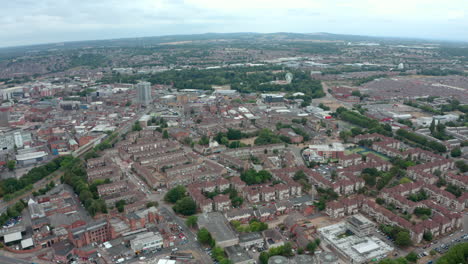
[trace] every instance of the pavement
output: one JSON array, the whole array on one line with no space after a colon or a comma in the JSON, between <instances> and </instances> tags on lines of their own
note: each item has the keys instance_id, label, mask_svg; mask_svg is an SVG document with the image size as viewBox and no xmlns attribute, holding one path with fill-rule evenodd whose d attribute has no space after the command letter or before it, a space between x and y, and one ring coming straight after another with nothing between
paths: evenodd
<instances>
[{"instance_id":1,"label":"pavement","mask_svg":"<svg viewBox=\"0 0 468 264\"><path fill-rule=\"evenodd\" d=\"M0 256L0 263L5 264L30 264L32 263L24 260L23 260L15 258L12 258L4 256Z\"/></svg>"}]
</instances>

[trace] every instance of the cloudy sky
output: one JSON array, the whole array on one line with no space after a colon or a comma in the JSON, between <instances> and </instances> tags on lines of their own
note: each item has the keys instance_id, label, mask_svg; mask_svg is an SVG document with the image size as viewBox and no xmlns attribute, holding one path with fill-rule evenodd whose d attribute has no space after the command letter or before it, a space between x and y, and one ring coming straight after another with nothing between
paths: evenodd
<instances>
[{"instance_id":1,"label":"cloudy sky","mask_svg":"<svg viewBox=\"0 0 468 264\"><path fill-rule=\"evenodd\" d=\"M391 36L468 41L468 0L286 0L128 0L1 0L0 33L0 47L68 41L183 34L191 34L211 32L292 32L305 33L322 32L382 36Z\"/></svg>"}]
</instances>

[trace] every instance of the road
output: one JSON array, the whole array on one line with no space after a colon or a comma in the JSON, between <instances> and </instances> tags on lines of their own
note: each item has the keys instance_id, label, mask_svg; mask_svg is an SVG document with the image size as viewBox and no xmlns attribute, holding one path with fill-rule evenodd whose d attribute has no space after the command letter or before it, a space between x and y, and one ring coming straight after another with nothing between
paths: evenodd
<instances>
[{"instance_id":1,"label":"road","mask_svg":"<svg viewBox=\"0 0 468 264\"><path fill-rule=\"evenodd\" d=\"M173 211L170 205L165 203L163 200L163 196L154 192L150 187L146 185L144 181L134 174L131 170L131 163L124 161L118 156L114 156L112 159L132 182L138 187L138 189L144 193L149 201L157 201L159 204L159 208L160 212L168 221L172 221L182 228L188 242L185 244L180 245L180 244L170 248L165 248L158 252L145 255L148 259L154 256L163 256L170 255L172 249L177 247L179 251L199 251L202 263L213 263L212 259L204 251L202 246L197 242L195 233L186 226L184 219L177 216ZM133 122L129 122L117 132L121 134L128 132L133 124ZM140 116L139 114L138 119L144 114L151 112L152 108L145 110Z\"/></svg>"},{"instance_id":2,"label":"road","mask_svg":"<svg viewBox=\"0 0 468 264\"><path fill-rule=\"evenodd\" d=\"M32 263L24 260L23 260L15 258L5 257L7 256L1 256L0 254L0 263L5 264L30 264Z\"/></svg>"},{"instance_id":3,"label":"road","mask_svg":"<svg viewBox=\"0 0 468 264\"><path fill-rule=\"evenodd\" d=\"M170 207L162 202L160 202L160 211L162 215L167 216L171 219L177 224L182 227L183 231L189 242L183 245L176 245L179 251L190 250L196 250L200 252L201 259L202 263L213 263L212 259L204 252L203 248L200 243L196 239L196 234L194 234L192 230L187 227L184 220L176 215L174 213Z\"/></svg>"}]
</instances>

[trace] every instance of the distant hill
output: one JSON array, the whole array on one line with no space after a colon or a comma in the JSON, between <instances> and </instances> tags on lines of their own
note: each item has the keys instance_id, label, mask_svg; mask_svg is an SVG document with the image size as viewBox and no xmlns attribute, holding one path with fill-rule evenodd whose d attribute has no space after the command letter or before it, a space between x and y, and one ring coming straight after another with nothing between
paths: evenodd
<instances>
[{"instance_id":1,"label":"distant hill","mask_svg":"<svg viewBox=\"0 0 468 264\"><path fill-rule=\"evenodd\" d=\"M62 50L82 48L129 47L138 47L156 45L161 45L169 43L174 44L181 43L179 44L201 43L205 43L222 41L239 42L256 42L279 41L306 41L310 40L325 41L335 41L352 42L369 41L383 43L404 43L408 44L427 43L445 43L440 41L432 41L417 39L413 39L389 37L380 37L334 34L321 32L317 33L291 33L287 32L269 33L263 33L244 32L240 33L211 33L188 35L177 35L159 36L135 38L128 38L101 40L96 40L80 41L23 46L0 48L0 57L11 56L17 56L25 53L46 51L51 50Z\"/></svg>"}]
</instances>

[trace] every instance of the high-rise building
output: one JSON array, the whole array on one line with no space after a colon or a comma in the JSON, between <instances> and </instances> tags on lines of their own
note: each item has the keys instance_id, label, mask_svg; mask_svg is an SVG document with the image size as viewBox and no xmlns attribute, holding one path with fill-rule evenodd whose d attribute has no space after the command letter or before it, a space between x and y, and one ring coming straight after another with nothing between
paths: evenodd
<instances>
[{"instance_id":1,"label":"high-rise building","mask_svg":"<svg viewBox=\"0 0 468 264\"><path fill-rule=\"evenodd\" d=\"M139 104L146 106L150 104L152 100L151 93L151 83L147 82L140 82L136 85L137 91L137 100Z\"/></svg>"},{"instance_id":2,"label":"high-rise building","mask_svg":"<svg viewBox=\"0 0 468 264\"><path fill-rule=\"evenodd\" d=\"M8 127L9 125L10 107L6 107L0 106L0 127Z\"/></svg>"}]
</instances>

